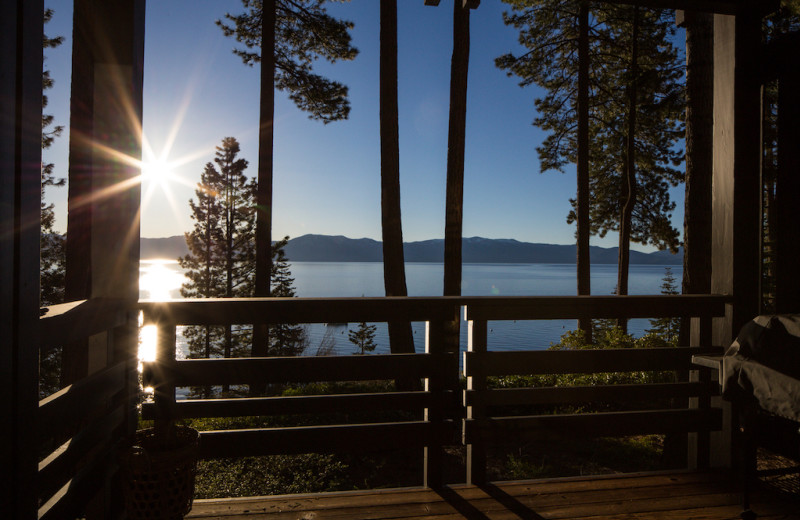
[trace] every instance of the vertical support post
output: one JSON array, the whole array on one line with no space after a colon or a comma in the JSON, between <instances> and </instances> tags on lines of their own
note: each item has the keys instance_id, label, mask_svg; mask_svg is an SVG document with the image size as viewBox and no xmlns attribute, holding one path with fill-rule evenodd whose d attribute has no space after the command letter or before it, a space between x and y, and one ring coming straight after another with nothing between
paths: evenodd
<instances>
[{"instance_id":1,"label":"vertical support post","mask_svg":"<svg viewBox=\"0 0 800 520\"><path fill-rule=\"evenodd\" d=\"M485 415L485 407L484 400L486 389L486 379L480 359L480 355L487 353L487 320L469 320L468 325L469 336L468 345L469 356L465 355L464 366L464 372L467 379L467 392L471 394L469 401L464 401L470 403L466 408L466 418L463 430L467 446L466 461L467 474L466 479L468 484L477 485L486 483L486 448L483 438L483 431Z\"/></svg>"},{"instance_id":2,"label":"vertical support post","mask_svg":"<svg viewBox=\"0 0 800 520\"><path fill-rule=\"evenodd\" d=\"M0 51L3 57L0 61L0 304L3 310L0 317L0 383L4 397L0 412L7 420L7 429L0 444L0 466L8 477L0 488L0 502L3 506L3 515L12 518L37 518L37 485L36 481L39 450L37 442L36 419L38 396L39 237L40 219L42 76L43 1L12 0L3 2L0 8Z\"/></svg>"},{"instance_id":3,"label":"vertical support post","mask_svg":"<svg viewBox=\"0 0 800 520\"><path fill-rule=\"evenodd\" d=\"M736 289L733 293L734 301L732 327L732 335L760 312L761 248L761 199L762 121L762 83L759 60L762 48L761 37L761 18L756 10L742 9L735 17L734 127L733 204L733 227L734 247L731 253L734 258L732 283Z\"/></svg>"},{"instance_id":4,"label":"vertical support post","mask_svg":"<svg viewBox=\"0 0 800 520\"><path fill-rule=\"evenodd\" d=\"M711 397L710 393L711 375L711 369L702 366L697 372L696 376L698 381L703 385L701 392L697 400L699 409L709 412L711 408ZM707 429L697 433L697 442L696 467L699 469L707 469L710 465L710 431ZM708 316L704 316L700 318L700 345L707 346L711 344L711 331L712 318Z\"/></svg>"},{"instance_id":5,"label":"vertical support post","mask_svg":"<svg viewBox=\"0 0 800 520\"><path fill-rule=\"evenodd\" d=\"M157 346L154 377L154 399L156 410L155 428L157 437L164 439L171 437L174 433L174 421L175 387L174 383L169 377L170 371L176 360L176 325L162 318L157 324Z\"/></svg>"},{"instance_id":6,"label":"vertical support post","mask_svg":"<svg viewBox=\"0 0 800 520\"><path fill-rule=\"evenodd\" d=\"M142 103L144 40L144 0L122 0L115 2L96 0L74 0L74 11L72 79L69 152L70 156L66 256L66 299L77 300L98 297L118 298L132 302L138 299L139 219L140 188L138 163L141 159ZM85 343L64 346L64 384L71 383L87 375L90 365L98 365L107 352L100 344L95 351ZM89 360L92 355L98 355L98 360ZM129 347L135 351L135 341Z\"/></svg>"},{"instance_id":7,"label":"vertical support post","mask_svg":"<svg viewBox=\"0 0 800 520\"><path fill-rule=\"evenodd\" d=\"M424 448L424 486L437 489L443 485L443 447L445 438L444 433L444 404L445 381L448 369L445 342L445 323L438 321L426 321L426 333L425 352L434 358L436 367L434 376L425 379L425 391L431 394L432 400L431 406L425 409L425 415L424 420L430 423L432 435L430 443Z\"/></svg>"},{"instance_id":8,"label":"vertical support post","mask_svg":"<svg viewBox=\"0 0 800 520\"><path fill-rule=\"evenodd\" d=\"M800 228L797 224L800 213L797 202L800 198L800 129L796 123L800 118L800 100L797 93L800 92L800 78L799 65L795 62L780 68L778 83L779 92L778 101L778 165L776 199L777 226L776 261L776 313L800 313L800 272L797 268L796 262L800 255ZM784 56L784 60L789 60L789 56Z\"/></svg>"}]
</instances>

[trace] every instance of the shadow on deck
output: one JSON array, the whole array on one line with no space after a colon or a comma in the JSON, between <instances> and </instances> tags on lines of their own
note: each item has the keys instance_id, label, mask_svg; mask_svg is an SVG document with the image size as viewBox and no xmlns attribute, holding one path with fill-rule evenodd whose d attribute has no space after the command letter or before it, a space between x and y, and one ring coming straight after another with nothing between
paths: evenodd
<instances>
[{"instance_id":1,"label":"shadow on deck","mask_svg":"<svg viewBox=\"0 0 800 520\"><path fill-rule=\"evenodd\" d=\"M736 484L727 472L682 472L678 473L651 473L619 476L587 477L492 484L481 486L456 485L437 490L421 488L344 492L339 493L226 499L197 500L187 518L202 519L226 519L230 518L314 520L321 519L408 519L422 520L469 519L600 519L637 520L642 519L697 520L736 519L741 511L740 500ZM800 519L800 501L763 486L753 497L752 506L762 519Z\"/></svg>"}]
</instances>

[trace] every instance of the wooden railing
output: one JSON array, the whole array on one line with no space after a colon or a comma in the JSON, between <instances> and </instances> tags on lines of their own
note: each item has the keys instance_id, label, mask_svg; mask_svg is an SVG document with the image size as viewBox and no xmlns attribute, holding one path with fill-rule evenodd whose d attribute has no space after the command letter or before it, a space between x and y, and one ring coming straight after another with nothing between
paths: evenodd
<instances>
[{"instance_id":1,"label":"wooden railing","mask_svg":"<svg viewBox=\"0 0 800 520\"><path fill-rule=\"evenodd\" d=\"M330 417L355 411L404 411L408 414L390 422L353 424L341 423L201 432L201 457L207 458L294 453L360 451L381 448L425 448L424 483L432 487L441 484L443 449L461 434L468 449L468 482L484 481L486 444L508 433L535 438L580 433L584 435L605 436L651 433L698 432L698 465L708 464L708 431L720 428L720 412L709 407L714 388L706 371L689 381L690 355L717 351L701 347L608 350L491 352L487 344L488 320L536 320L588 318L639 318L684 317L697 319L703 344L710 345L712 317L725 316L726 296L630 296L624 297L409 298L245 299L141 302L146 322L159 326L157 361L145 365L145 383L155 387L154 402L143 404L143 417L162 425L182 418L272 416L308 414ZM388 355L176 360L176 326L198 325L362 322L427 321L425 353ZM425 388L381 393L176 400L175 388L191 386L271 384L402 379L424 379ZM676 371L677 381L623 386L559 387L493 390L486 387L488 376L544 374L618 372L627 371ZM591 414L537 415L516 416L495 412L503 407L629 400L632 391L641 399L672 400L678 404L668 409L638 409ZM444 338L445 322L453 320L464 305L470 329L470 345L460 374L457 352L447 350ZM468 387L462 401L460 375L466 375Z\"/></svg>"},{"instance_id":2,"label":"wooden railing","mask_svg":"<svg viewBox=\"0 0 800 520\"><path fill-rule=\"evenodd\" d=\"M40 319L41 342L39 350L42 357L54 348L92 349L101 355L92 356L94 369L90 374L39 401L36 419L37 435L30 435L31 450L40 452L36 489L38 494L40 519L57 519L81 517L87 512L87 504L95 497L105 495L105 500L98 501L93 512L96 516L109 518L114 516L110 508L115 502L119 508L120 496L110 496L113 492L110 485L117 470L116 450L133 430L136 423L135 408L138 380L135 358L136 352L128 347L136 345L136 305L116 300L96 299L53 306L45 309Z\"/></svg>"},{"instance_id":3,"label":"wooden railing","mask_svg":"<svg viewBox=\"0 0 800 520\"><path fill-rule=\"evenodd\" d=\"M156 323L158 330L157 361L145 365L145 383L154 386L154 402L143 405L143 417L156 420L156 427L181 418L316 414L334 418L339 414L368 411L406 411L394 421L376 423L328 423L276 428L259 428L201 432L201 457L207 458L278 454L361 451L383 448L425 448L423 482L431 487L441 484L443 447L452 443L460 398L457 352L446 352L442 334L444 323L457 317L460 301L455 298L386 298L280 299L238 299L181 301L143 304L145 323ZM211 359L175 360L175 331L177 325L198 325L361 322L427 321L425 353L388 355ZM394 392L280 397L254 397L223 399L175 400L175 388L185 386L246 385L255 381L262 385L320 382L362 381L393 380L425 381L425 387Z\"/></svg>"},{"instance_id":4,"label":"wooden railing","mask_svg":"<svg viewBox=\"0 0 800 520\"><path fill-rule=\"evenodd\" d=\"M535 440L696 432L696 460L691 465L707 466L709 457L709 432L721 428L721 410L710 408L710 396L719 390L711 383L708 369L698 370L690 382L691 357L695 354L721 353L721 348L710 345L712 317L724 316L728 299L720 296L683 296L559 297L471 299L465 300L469 332L468 352L464 354L464 375L468 378L464 401L466 413L463 430L464 442L467 446L467 483L483 483L486 479L486 455L488 443L509 438ZM628 318L686 317L696 318L703 347L653 348L587 350L489 351L487 337L489 320L533 320L579 318ZM675 381L620 385L557 386L493 389L486 384L489 377L496 376L617 373L624 372L658 372L675 371ZM599 402L625 404L624 411L585 413L554 413L554 406L581 405ZM546 404L548 413L517 415L503 411L511 407L532 407ZM670 408L654 409L652 403L668 401Z\"/></svg>"}]
</instances>

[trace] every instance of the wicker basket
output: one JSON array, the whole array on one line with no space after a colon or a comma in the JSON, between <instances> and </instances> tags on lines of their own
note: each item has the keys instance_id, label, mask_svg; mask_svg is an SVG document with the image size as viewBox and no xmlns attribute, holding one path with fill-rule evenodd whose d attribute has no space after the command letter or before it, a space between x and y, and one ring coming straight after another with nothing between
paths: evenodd
<instances>
[{"instance_id":1,"label":"wicker basket","mask_svg":"<svg viewBox=\"0 0 800 520\"><path fill-rule=\"evenodd\" d=\"M125 450L120 457L121 473L127 518L134 520L151 520L155 519L174 520L181 519L191 510L194 491L199 435L197 430L183 426L174 426L174 434L165 435L166 440L158 439L153 428L136 431L134 446Z\"/></svg>"}]
</instances>

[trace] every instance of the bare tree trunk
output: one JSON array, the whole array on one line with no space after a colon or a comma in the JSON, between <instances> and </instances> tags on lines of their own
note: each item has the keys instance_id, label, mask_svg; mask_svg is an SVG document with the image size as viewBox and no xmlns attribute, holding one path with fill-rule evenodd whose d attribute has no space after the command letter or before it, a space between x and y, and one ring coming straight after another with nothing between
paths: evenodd
<instances>
[{"instance_id":1,"label":"bare tree trunk","mask_svg":"<svg viewBox=\"0 0 800 520\"><path fill-rule=\"evenodd\" d=\"M636 157L635 153L638 86L638 53L639 19L639 7L634 7L633 16L630 69L632 77L630 83L627 87L628 105L628 113L625 162L625 179L623 183L622 202L619 237L618 278L617 295L628 295L628 277L630 254L630 242L632 217L637 195L636 174ZM618 325L627 332L627 320L621 318Z\"/></svg>"},{"instance_id":2,"label":"bare tree trunk","mask_svg":"<svg viewBox=\"0 0 800 520\"><path fill-rule=\"evenodd\" d=\"M468 70L470 47L470 28L469 23L470 9L463 6L461 0L454 0L453 27L453 50L451 64L449 122L446 189L446 206L444 244L444 296L461 296L462 268L462 239L466 112L467 103ZM450 352L459 350L460 318L457 314L454 321L450 322L446 335Z\"/></svg>"},{"instance_id":3,"label":"bare tree trunk","mask_svg":"<svg viewBox=\"0 0 800 520\"><path fill-rule=\"evenodd\" d=\"M262 36L261 47L259 153L256 201L256 230L255 237L256 245L254 297L266 297L270 295L272 261L271 242L274 124L274 109L275 29L276 9L275 0L262 0ZM253 329L251 355L255 357L268 355L269 329L265 324L254 324ZM250 386L250 395L264 394L265 386L254 381Z\"/></svg>"},{"instance_id":4,"label":"bare tree trunk","mask_svg":"<svg viewBox=\"0 0 800 520\"><path fill-rule=\"evenodd\" d=\"M711 211L712 194L714 77L713 48L713 15L686 10L686 48L687 62L686 85L687 100L686 119L686 153L684 231L684 248L682 290L683 294L707 294L711 292L711 242L712 226ZM682 319L679 337L679 345L688 345L690 341L689 319Z\"/></svg>"},{"instance_id":5,"label":"bare tree trunk","mask_svg":"<svg viewBox=\"0 0 800 520\"><path fill-rule=\"evenodd\" d=\"M577 289L578 295L591 295L590 266L590 236L589 213L590 194L589 181L589 38L589 7L587 1L581 1L579 8L579 41L578 58L579 62L578 79L577 110L578 125L577 134L577 206L576 210L577 240ZM581 318L578 323L579 327L584 333L586 343L591 345L592 339L591 318Z\"/></svg>"},{"instance_id":6,"label":"bare tree trunk","mask_svg":"<svg viewBox=\"0 0 800 520\"><path fill-rule=\"evenodd\" d=\"M405 276L400 197L399 162L398 100L397 95L398 82L397 75L397 0L381 0L380 7L380 118L382 235L383 245L384 281L386 296L408 296ZM395 321L388 323L391 353L414 353L414 348L412 331L410 322Z\"/></svg>"}]
</instances>

